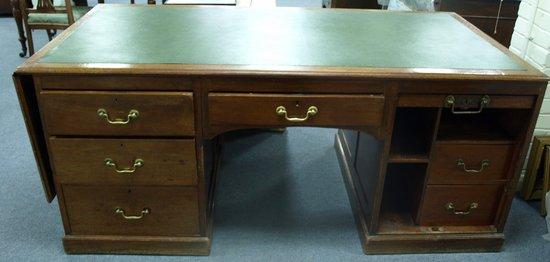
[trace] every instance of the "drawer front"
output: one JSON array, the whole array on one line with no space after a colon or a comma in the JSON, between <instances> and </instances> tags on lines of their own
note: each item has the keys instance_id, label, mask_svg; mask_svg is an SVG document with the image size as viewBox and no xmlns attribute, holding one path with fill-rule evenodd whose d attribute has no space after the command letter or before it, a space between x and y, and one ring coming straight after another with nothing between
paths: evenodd
<instances>
[{"instance_id":1,"label":"drawer front","mask_svg":"<svg viewBox=\"0 0 550 262\"><path fill-rule=\"evenodd\" d=\"M161 77L136 75L55 75L44 75L39 77L34 76L40 84L41 90L102 90L135 91L148 90L152 91L165 90L178 91L193 90L192 79L184 77L183 78L165 75Z\"/></svg>"},{"instance_id":2,"label":"drawer front","mask_svg":"<svg viewBox=\"0 0 550 262\"><path fill-rule=\"evenodd\" d=\"M210 125L268 126L288 126L295 125L314 126L355 127L380 126L383 118L384 100L384 95L292 95L270 94L244 94L222 93L210 93L208 99L209 106L208 120Z\"/></svg>"},{"instance_id":3,"label":"drawer front","mask_svg":"<svg viewBox=\"0 0 550 262\"><path fill-rule=\"evenodd\" d=\"M146 236L193 236L199 234L198 203L196 188L190 187L136 187L63 185L63 190L69 221L71 234L80 235L123 235Z\"/></svg>"},{"instance_id":4,"label":"drawer front","mask_svg":"<svg viewBox=\"0 0 550 262\"><path fill-rule=\"evenodd\" d=\"M193 139L91 139L69 138L59 138L51 137L50 142L50 149L56 176L60 183L108 185L197 185L195 144Z\"/></svg>"},{"instance_id":5,"label":"drawer front","mask_svg":"<svg viewBox=\"0 0 550 262\"><path fill-rule=\"evenodd\" d=\"M492 225L494 222L494 215L497 209L502 190L500 185L457 185L453 186L449 185L428 185L426 189L418 223L422 226L463 226Z\"/></svg>"},{"instance_id":6,"label":"drawer front","mask_svg":"<svg viewBox=\"0 0 550 262\"><path fill-rule=\"evenodd\" d=\"M475 183L507 180L509 163L512 155L513 149L513 145L477 145L447 144L437 143L434 148L435 152L433 152L428 174L429 176L428 184L454 184Z\"/></svg>"},{"instance_id":7,"label":"drawer front","mask_svg":"<svg viewBox=\"0 0 550 262\"><path fill-rule=\"evenodd\" d=\"M40 94L41 110L45 125L50 135L97 135L106 136L113 135L136 136L181 136L194 134L194 120L193 97L191 92L107 92L85 91L42 91Z\"/></svg>"},{"instance_id":8,"label":"drawer front","mask_svg":"<svg viewBox=\"0 0 550 262\"><path fill-rule=\"evenodd\" d=\"M485 95L472 95L450 94L446 95L404 94L399 96L398 107L445 107L449 108L451 106L448 102L449 96L452 96L454 102L459 110L465 106L469 107L475 110L479 108L481 98ZM535 105L536 97L534 96L520 96L498 95L489 94L488 96L490 100L489 103L484 105L484 108L499 108L530 109ZM427 84L404 84L404 86L412 88L418 88L421 86ZM463 84L454 86L452 85L448 88L464 88ZM479 87L473 85L472 89ZM481 85L479 88L483 88Z\"/></svg>"},{"instance_id":9,"label":"drawer front","mask_svg":"<svg viewBox=\"0 0 550 262\"><path fill-rule=\"evenodd\" d=\"M477 17L465 17L467 21L471 23L475 26L494 39L506 47L509 47L512 35L514 31L514 27L516 22L516 18L499 18L497 24L497 18ZM497 25L497 29L495 34L495 25Z\"/></svg>"},{"instance_id":10,"label":"drawer front","mask_svg":"<svg viewBox=\"0 0 550 262\"><path fill-rule=\"evenodd\" d=\"M455 12L460 15L482 16L497 17L499 9L500 0L439 0L439 6L438 11L442 11ZM503 0L500 12L500 17L517 17L520 1L516 0Z\"/></svg>"}]
</instances>

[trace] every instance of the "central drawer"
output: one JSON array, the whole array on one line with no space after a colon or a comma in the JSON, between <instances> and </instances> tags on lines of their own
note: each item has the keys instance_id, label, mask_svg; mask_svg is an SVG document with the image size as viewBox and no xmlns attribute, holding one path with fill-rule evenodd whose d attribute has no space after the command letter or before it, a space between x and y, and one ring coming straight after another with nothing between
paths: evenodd
<instances>
[{"instance_id":1,"label":"central drawer","mask_svg":"<svg viewBox=\"0 0 550 262\"><path fill-rule=\"evenodd\" d=\"M208 121L210 125L235 125L255 127L260 126L290 126L294 125L340 127L375 127L380 126L383 118L384 104L384 98L383 94L361 95L331 95L309 94L256 94L234 93L209 93L208 98Z\"/></svg>"},{"instance_id":2,"label":"central drawer","mask_svg":"<svg viewBox=\"0 0 550 262\"><path fill-rule=\"evenodd\" d=\"M41 111L45 126L50 135L88 135L107 136L112 135L135 136L185 136L194 134L194 121L193 96L191 92L109 92L87 91L40 91Z\"/></svg>"},{"instance_id":3,"label":"central drawer","mask_svg":"<svg viewBox=\"0 0 550 262\"><path fill-rule=\"evenodd\" d=\"M199 234L199 222L197 192L194 187L136 187L63 185L63 190L66 208L69 220L71 234L96 235L173 236L193 236Z\"/></svg>"},{"instance_id":4,"label":"central drawer","mask_svg":"<svg viewBox=\"0 0 550 262\"><path fill-rule=\"evenodd\" d=\"M195 144L194 139L94 139L72 138L60 138L52 137L49 141L51 154L56 176L61 183L108 185L197 185L197 179Z\"/></svg>"}]
</instances>

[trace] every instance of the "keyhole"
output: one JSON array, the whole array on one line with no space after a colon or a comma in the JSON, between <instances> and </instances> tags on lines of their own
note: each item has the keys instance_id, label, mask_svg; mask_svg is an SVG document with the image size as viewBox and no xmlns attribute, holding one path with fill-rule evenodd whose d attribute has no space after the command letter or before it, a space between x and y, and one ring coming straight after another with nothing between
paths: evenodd
<instances>
[{"instance_id":1,"label":"keyhole","mask_svg":"<svg viewBox=\"0 0 550 262\"><path fill-rule=\"evenodd\" d=\"M300 106L299 101L296 101L295 104L296 107L299 107Z\"/></svg>"}]
</instances>

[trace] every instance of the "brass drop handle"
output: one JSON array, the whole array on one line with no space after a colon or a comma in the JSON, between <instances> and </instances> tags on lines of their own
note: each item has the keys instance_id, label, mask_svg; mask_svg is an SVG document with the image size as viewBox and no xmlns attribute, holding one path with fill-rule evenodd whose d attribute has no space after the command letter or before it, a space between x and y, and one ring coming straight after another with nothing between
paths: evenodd
<instances>
[{"instance_id":1,"label":"brass drop handle","mask_svg":"<svg viewBox=\"0 0 550 262\"><path fill-rule=\"evenodd\" d=\"M129 123L133 119L137 119L139 116L139 111L134 109L130 110L126 118L127 119L116 119L112 120L110 119L106 109L102 108L101 108L97 110L97 114L100 118L104 118L107 122L108 123L114 125L125 125Z\"/></svg>"},{"instance_id":2,"label":"brass drop handle","mask_svg":"<svg viewBox=\"0 0 550 262\"><path fill-rule=\"evenodd\" d=\"M451 112L454 114L478 114L482 112L485 106L487 106L490 102L491 101L488 95L485 95L481 97L478 110L470 111L472 110L466 110L464 111L455 109L456 101L454 97L455 96L450 95L445 98L445 106L447 107L451 107Z\"/></svg>"},{"instance_id":3,"label":"brass drop handle","mask_svg":"<svg viewBox=\"0 0 550 262\"><path fill-rule=\"evenodd\" d=\"M138 168L143 166L144 164L144 160L139 158L134 161L133 166L129 168L119 169L116 163L110 158L106 158L105 157L104 162L107 167L113 167L116 173L123 174L130 174L134 173L137 169Z\"/></svg>"},{"instance_id":4,"label":"brass drop handle","mask_svg":"<svg viewBox=\"0 0 550 262\"><path fill-rule=\"evenodd\" d=\"M463 216L468 215L475 209L479 208L479 204L475 202L472 202L469 206L467 210L461 211L456 211L454 203L450 202L445 204L445 210L451 212L455 215Z\"/></svg>"},{"instance_id":5,"label":"brass drop handle","mask_svg":"<svg viewBox=\"0 0 550 262\"><path fill-rule=\"evenodd\" d=\"M296 117L290 117L288 116L286 108L283 106L278 106L276 109L276 114L279 116L284 116L286 120L290 121L291 122L303 122L307 120L310 116L315 116L318 112L318 108L315 106L310 106L307 111L306 116L302 118Z\"/></svg>"},{"instance_id":6,"label":"brass drop handle","mask_svg":"<svg viewBox=\"0 0 550 262\"><path fill-rule=\"evenodd\" d=\"M458 159L457 162L457 166L462 167L463 170L468 173L481 173L484 169L490 165L490 161L487 159L482 160L481 163L480 168L478 169L468 169L463 159Z\"/></svg>"},{"instance_id":7,"label":"brass drop handle","mask_svg":"<svg viewBox=\"0 0 550 262\"><path fill-rule=\"evenodd\" d=\"M150 213L150 209L148 208L143 208L140 215L126 215L124 210L122 208L116 207L115 209L115 213L118 214L120 214L124 219L129 220L138 220L143 218L144 216L149 214Z\"/></svg>"}]
</instances>

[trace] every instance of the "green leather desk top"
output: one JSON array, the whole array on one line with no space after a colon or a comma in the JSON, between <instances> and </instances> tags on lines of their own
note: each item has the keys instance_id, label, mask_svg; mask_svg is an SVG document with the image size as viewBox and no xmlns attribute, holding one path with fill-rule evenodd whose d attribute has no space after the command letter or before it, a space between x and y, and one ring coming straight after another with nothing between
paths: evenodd
<instances>
[{"instance_id":1,"label":"green leather desk top","mask_svg":"<svg viewBox=\"0 0 550 262\"><path fill-rule=\"evenodd\" d=\"M423 13L285 8L259 9L216 7L195 8L191 7L164 7L113 5L95 10L76 30L70 31L70 35L39 59L37 63L84 63L92 65L96 63L133 64L251 65L394 68L418 68L484 70L527 70L475 33L449 13Z\"/></svg>"}]
</instances>

